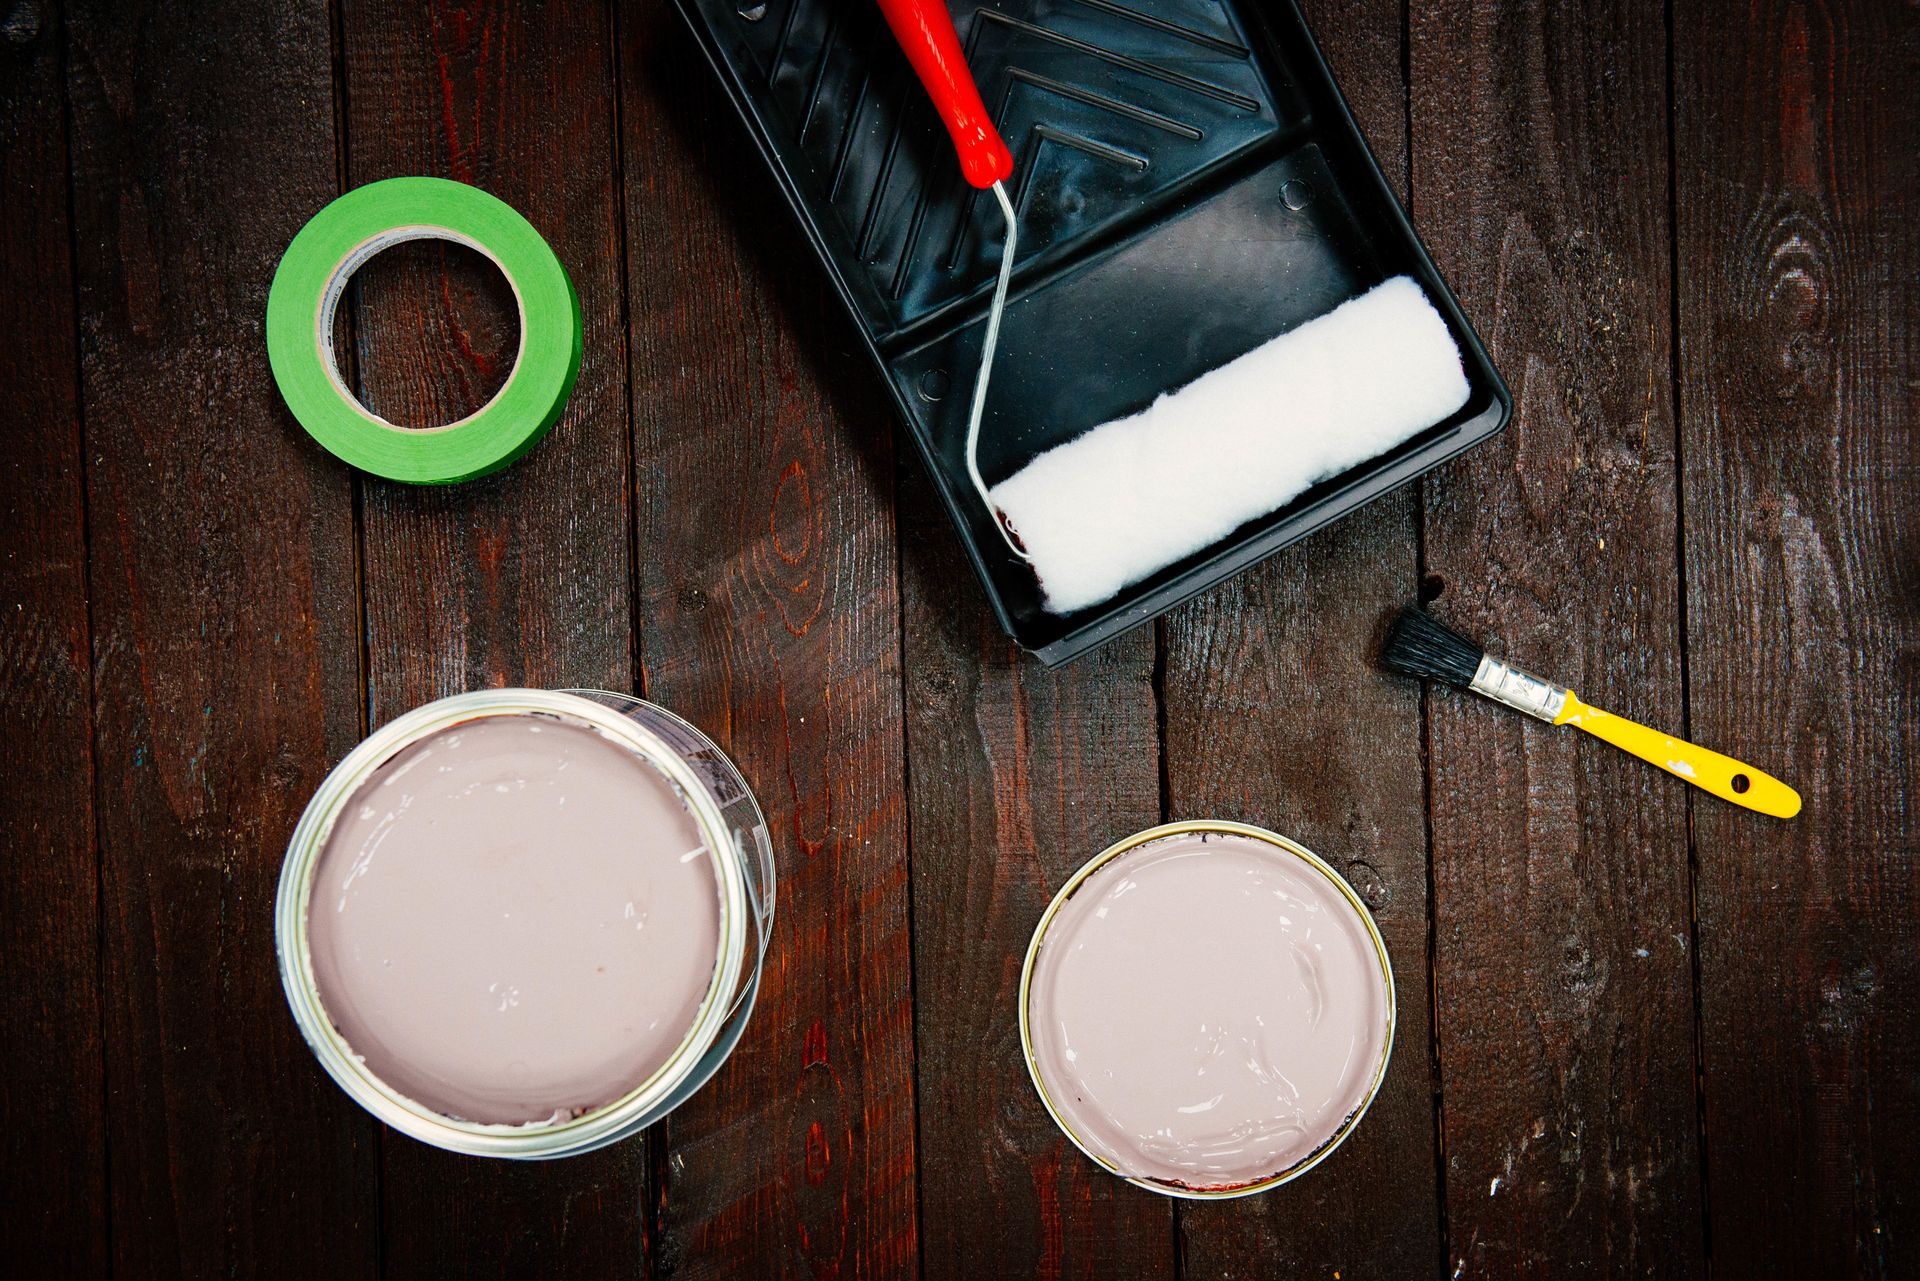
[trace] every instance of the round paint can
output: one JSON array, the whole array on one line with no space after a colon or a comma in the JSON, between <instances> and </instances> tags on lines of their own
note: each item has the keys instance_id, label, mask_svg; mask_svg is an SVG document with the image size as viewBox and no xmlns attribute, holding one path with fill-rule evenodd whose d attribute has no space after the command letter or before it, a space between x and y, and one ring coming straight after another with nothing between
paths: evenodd
<instances>
[{"instance_id":1,"label":"round paint can","mask_svg":"<svg viewBox=\"0 0 1920 1281\"><path fill-rule=\"evenodd\" d=\"M276 906L276 942L282 980L294 1018L322 1066L353 1099L385 1124L431 1145L467 1154L515 1159L549 1159L584 1153L638 1133L680 1105L716 1072L742 1036L756 996L774 908L774 866L764 816L740 773L713 742L687 721L649 702L609 691L494 689L443 698L399 717L360 743L324 780L294 829L280 880ZM701 947L713 944L711 973L688 986L684 1035L670 1022L660 1041L662 1062L633 1070L642 1079L622 1080L618 1095L532 1121L478 1122L423 1103L370 1067L325 1004L328 968L315 966L315 942L322 942L330 965L334 943L313 925L317 879L326 882L330 896L373 866L363 855L345 879L325 868L332 837L376 813L366 799L436 744L457 743L459 735L541 732L572 745L568 764L593 766L594 760L576 760L581 746L634 770L677 802L675 821L693 848L670 860L665 875L701 876L710 868L715 904L699 903ZM534 950L580 951L580 939L534 936ZM495 807L520 803L504 782L489 785ZM646 906L627 902L628 927L644 928ZM542 883L566 883L567 867L541 870ZM677 938L671 919L654 923L655 937ZM517 991L502 988L501 1011L517 1003ZM622 933L609 946L632 948L634 936ZM480 994L481 973L460 987ZM563 789L547 796L563 806L569 798ZM458 865L471 877L473 856ZM620 930L617 918L601 927Z\"/></svg>"},{"instance_id":2,"label":"round paint can","mask_svg":"<svg viewBox=\"0 0 1920 1281\"><path fill-rule=\"evenodd\" d=\"M1019 990L1020 1037L1030 1077L1049 1115L1081 1152L1110 1172L1154 1193L1192 1199L1225 1199L1266 1191L1306 1174L1350 1136L1379 1090L1391 1052L1395 1018L1394 984L1384 941L1361 899L1333 868L1302 845L1265 829L1227 821L1190 821L1157 826L1114 843L1071 875L1043 913L1028 947Z\"/></svg>"}]
</instances>

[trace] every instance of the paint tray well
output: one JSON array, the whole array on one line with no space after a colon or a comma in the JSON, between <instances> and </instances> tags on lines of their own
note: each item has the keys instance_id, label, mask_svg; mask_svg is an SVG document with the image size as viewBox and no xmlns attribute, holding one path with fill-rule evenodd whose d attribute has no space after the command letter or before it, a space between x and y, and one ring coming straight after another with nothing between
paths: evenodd
<instances>
[{"instance_id":1,"label":"paint tray well","mask_svg":"<svg viewBox=\"0 0 1920 1281\"><path fill-rule=\"evenodd\" d=\"M1510 414L1510 396L1379 173L1295 5L1234 0L955 0L952 13L983 96L1016 157L1011 187L1020 218L1020 253L982 429L979 464L990 484L1007 477L1045 450L1132 412L1399 274L1416 279L1452 330L1472 393L1454 416L1098 604L1064 616L1047 612L1033 571L1008 551L967 479L963 448L968 400L1000 245L999 212L964 183L945 135L871 0L677 0L852 314L1006 631L1051 665L1149 619L1501 430Z\"/></svg>"}]
</instances>

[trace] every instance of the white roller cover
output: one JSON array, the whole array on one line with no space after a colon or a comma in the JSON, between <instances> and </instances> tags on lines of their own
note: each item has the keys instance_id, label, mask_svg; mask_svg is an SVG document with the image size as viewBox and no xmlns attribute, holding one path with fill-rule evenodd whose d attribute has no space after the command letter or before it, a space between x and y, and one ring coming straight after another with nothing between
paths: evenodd
<instances>
[{"instance_id":1,"label":"white roller cover","mask_svg":"<svg viewBox=\"0 0 1920 1281\"><path fill-rule=\"evenodd\" d=\"M1471 394L1457 348L1445 323L1414 279L1398 276L1166 395L1136 415L1106 423L1046 452L990 491L1031 557L1050 611L1065 614L1108 599L1124 587L1219 541L1245 522L1275 511L1314 484L1375 458L1459 410Z\"/></svg>"}]
</instances>

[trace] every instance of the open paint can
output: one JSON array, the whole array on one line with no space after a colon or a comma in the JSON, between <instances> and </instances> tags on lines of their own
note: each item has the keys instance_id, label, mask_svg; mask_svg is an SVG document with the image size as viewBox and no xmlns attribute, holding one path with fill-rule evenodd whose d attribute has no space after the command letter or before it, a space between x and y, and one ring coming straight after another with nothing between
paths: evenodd
<instances>
[{"instance_id":1,"label":"open paint can","mask_svg":"<svg viewBox=\"0 0 1920 1281\"><path fill-rule=\"evenodd\" d=\"M276 939L282 980L296 1021L324 1068L353 1099L386 1124L436 1147L476 1155L539 1160L583 1153L639 1132L678 1106L714 1074L740 1038L755 999L774 906L774 868L764 817L737 769L704 733L663 708L616 692L497 689L447 697L403 715L362 742L324 780L295 828L282 872L276 908Z\"/></svg>"},{"instance_id":2,"label":"open paint can","mask_svg":"<svg viewBox=\"0 0 1920 1281\"><path fill-rule=\"evenodd\" d=\"M1379 1089L1391 1051L1396 1011L1393 980L1383 939L1362 901L1332 867L1303 846L1264 829L1220 820L1168 824L1127 837L1093 858L1068 880L1042 915L1027 953L1020 989L1020 1029L1028 1070L1045 1106L1065 1134L1096 1163L1142 1188L1177 1197L1214 1200L1258 1193L1297 1178L1329 1155L1354 1129Z\"/></svg>"}]
</instances>

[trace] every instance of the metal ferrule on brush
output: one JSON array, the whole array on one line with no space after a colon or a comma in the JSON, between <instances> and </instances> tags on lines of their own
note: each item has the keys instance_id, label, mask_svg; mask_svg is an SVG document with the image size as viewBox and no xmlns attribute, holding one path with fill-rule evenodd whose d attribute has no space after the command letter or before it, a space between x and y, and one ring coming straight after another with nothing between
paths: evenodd
<instances>
[{"instance_id":1,"label":"metal ferrule on brush","mask_svg":"<svg viewBox=\"0 0 1920 1281\"><path fill-rule=\"evenodd\" d=\"M1547 722L1554 723L1565 706L1570 691L1484 653L1469 688L1476 692Z\"/></svg>"}]
</instances>

